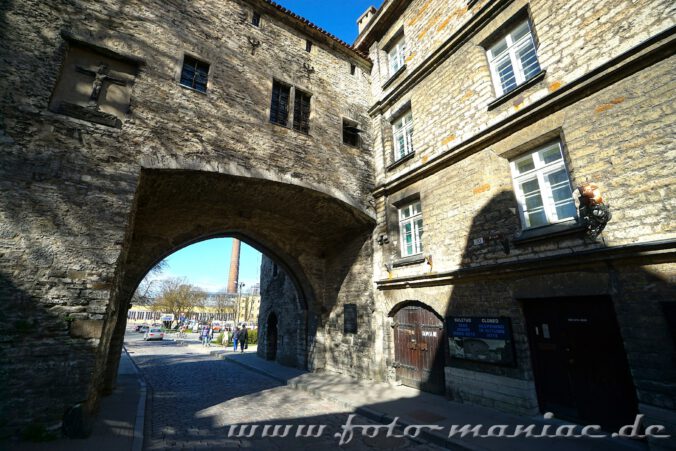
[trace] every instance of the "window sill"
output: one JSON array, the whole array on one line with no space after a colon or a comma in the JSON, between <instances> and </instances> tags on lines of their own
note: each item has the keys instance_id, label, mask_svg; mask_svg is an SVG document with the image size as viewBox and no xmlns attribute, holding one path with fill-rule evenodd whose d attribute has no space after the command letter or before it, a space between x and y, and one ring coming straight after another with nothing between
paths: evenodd
<instances>
[{"instance_id":1,"label":"window sill","mask_svg":"<svg viewBox=\"0 0 676 451\"><path fill-rule=\"evenodd\" d=\"M517 236L514 238L513 243L516 245L554 238L560 236L571 235L583 232L584 228L576 219L549 225L532 229L528 229L523 231Z\"/></svg>"},{"instance_id":2,"label":"window sill","mask_svg":"<svg viewBox=\"0 0 676 451\"><path fill-rule=\"evenodd\" d=\"M422 263L425 261L425 257L421 254L417 254L415 255L409 256L401 258L392 262L393 267L399 267L412 265Z\"/></svg>"},{"instance_id":3,"label":"window sill","mask_svg":"<svg viewBox=\"0 0 676 451\"><path fill-rule=\"evenodd\" d=\"M401 158L392 163L388 166L386 167L386 171L389 171L397 167L407 161L412 159L415 155L415 151L413 151Z\"/></svg>"},{"instance_id":4,"label":"window sill","mask_svg":"<svg viewBox=\"0 0 676 451\"><path fill-rule=\"evenodd\" d=\"M285 129L290 130L301 135L310 137L311 136L309 132L305 132L296 129L287 125L271 121L267 121L271 124Z\"/></svg>"},{"instance_id":5,"label":"window sill","mask_svg":"<svg viewBox=\"0 0 676 451\"><path fill-rule=\"evenodd\" d=\"M406 70L406 64L405 64L399 68L395 73L391 75L389 79L382 85L382 89L384 90L385 89L393 83L399 76L401 74Z\"/></svg>"},{"instance_id":6,"label":"window sill","mask_svg":"<svg viewBox=\"0 0 676 451\"><path fill-rule=\"evenodd\" d=\"M542 70L534 76L511 91L503 95L492 102L488 105L487 110L490 111L494 109L503 104L509 100L515 97L519 94L543 80L546 74L546 70Z\"/></svg>"},{"instance_id":7,"label":"window sill","mask_svg":"<svg viewBox=\"0 0 676 451\"><path fill-rule=\"evenodd\" d=\"M189 86L179 83L179 86L190 91L192 91L206 96L207 95L207 91L201 91L190 86Z\"/></svg>"}]
</instances>

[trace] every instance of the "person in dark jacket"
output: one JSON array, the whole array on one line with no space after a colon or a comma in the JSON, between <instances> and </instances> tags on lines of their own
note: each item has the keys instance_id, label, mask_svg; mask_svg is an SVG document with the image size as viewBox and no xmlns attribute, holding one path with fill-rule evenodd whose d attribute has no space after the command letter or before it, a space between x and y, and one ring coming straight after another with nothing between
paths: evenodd
<instances>
[{"instance_id":1,"label":"person in dark jacket","mask_svg":"<svg viewBox=\"0 0 676 451\"><path fill-rule=\"evenodd\" d=\"M248 338L248 334L247 329L245 324L243 324L241 329L239 333L239 340L241 352L243 353L247 346Z\"/></svg>"}]
</instances>

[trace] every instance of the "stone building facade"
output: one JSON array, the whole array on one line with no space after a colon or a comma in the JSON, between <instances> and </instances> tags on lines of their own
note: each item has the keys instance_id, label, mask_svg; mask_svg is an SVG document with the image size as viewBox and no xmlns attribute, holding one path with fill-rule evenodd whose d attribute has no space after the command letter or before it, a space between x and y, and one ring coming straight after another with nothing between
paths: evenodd
<instances>
[{"instance_id":1,"label":"stone building facade","mask_svg":"<svg viewBox=\"0 0 676 451\"><path fill-rule=\"evenodd\" d=\"M528 415L546 410L580 422L597 421L610 429L638 411L655 424L676 425L675 263L674 182L674 6L667 0L634 2L553 0L386 0L378 10L370 9L359 19L360 35L351 47L268 0L206 0L179 4L156 1L7 1L0 6L0 191L0 286L5 324L0 337L2 432L14 433L31 421L57 422L68 408L83 402L83 414L95 413L100 396L113 388L131 294L148 269L171 252L202 239L233 235L264 252L260 321L263 356L292 365L414 385L461 401ZM593 183L604 198L586 202L597 217L581 212L576 186ZM612 217L602 232L596 226L609 207ZM266 332L276 326L276 349ZM564 374L576 381L556 385ZM599 380L577 380L590 373Z\"/></svg>"},{"instance_id":2,"label":"stone building facade","mask_svg":"<svg viewBox=\"0 0 676 451\"><path fill-rule=\"evenodd\" d=\"M351 353L365 366L345 371L376 378L369 357L373 346L354 351L341 343L334 343L330 354L320 349L334 326L330 313L348 300L371 306L370 276L374 212L367 199L375 184L369 141L358 146L343 144L343 121L367 131L370 61L348 45L271 2L258 0L180 2L116 1L4 1L0 7L0 249L0 292L4 325L0 339L0 427L3 433L16 433L32 421L49 426L65 417L74 424L97 409L100 397L114 386L131 294L146 272L165 256L196 241L219 236L238 237L270 256L292 276L305 309L316 316L315 358L307 364L313 369L342 366L333 356Z\"/></svg>"},{"instance_id":3,"label":"stone building facade","mask_svg":"<svg viewBox=\"0 0 676 451\"><path fill-rule=\"evenodd\" d=\"M611 429L640 412L652 423L676 425L675 272L674 172L674 7L672 2L554 1L387 0L358 36L355 47L368 52L373 64L370 107L376 175L375 201L377 212L373 266L376 311L390 323L383 327L383 359L389 378L423 386L435 377L449 398L529 415L545 411L588 424L601 424ZM613 217L600 235L586 233L576 187L595 183ZM416 329L406 317L431 314L433 320ZM424 356L432 350L445 355L434 360Z\"/></svg>"}]
</instances>

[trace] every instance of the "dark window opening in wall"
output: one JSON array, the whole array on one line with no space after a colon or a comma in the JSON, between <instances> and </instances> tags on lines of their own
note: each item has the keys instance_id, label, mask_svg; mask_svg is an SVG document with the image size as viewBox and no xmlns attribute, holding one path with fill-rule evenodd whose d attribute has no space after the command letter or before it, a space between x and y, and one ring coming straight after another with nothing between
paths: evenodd
<instances>
[{"instance_id":1,"label":"dark window opening in wall","mask_svg":"<svg viewBox=\"0 0 676 451\"><path fill-rule=\"evenodd\" d=\"M251 22L254 26L259 27L261 18L260 14L256 12L254 12L252 18L252 22Z\"/></svg>"},{"instance_id":2,"label":"dark window opening in wall","mask_svg":"<svg viewBox=\"0 0 676 451\"><path fill-rule=\"evenodd\" d=\"M670 333L675 347L676 345L676 302L663 302L661 303L664 314L667 326Z\"/></svg>"},{"instance_id":3,"label":"dark window opening in wall","mask_svg":"<svg viewBox=\"0 0 676 451\"><path fill-rule=\"evenodd\" d=\"M356 334L358 329L357 322L357 304L344 304L344 334L352 333L350 334Z\"/></svg>"},{"instance_id":4,"label":"dark window opening in wall","mask_svg":"<svg viewBox=\"0 0 676 451\"><path fill-rule=\"evenodd\" d=\"M185 54L181 75L180 84L198 91L205 93L207 89L207 85L209 68L209 64L205 62L196 59Z\"/></svg>"},{"instance_id":5,"label":"dark window opening in wall","mask_svg":"<svg viewBox=\"0 0 676 451\"><path fill-rule=\"evenodd\" d=\"M355 64L351 64L350 67L350 73L351 75L355 75L356 71L356 66Z\"/></svg>"},{"instance_id":6,"label":"dark window opening in wall","mask_svg":"<svg viewBox=\"0 0 676 451\"><path fill-rule=\"evenodd\" d=\"M276 263L273 263L273 277L276 277L278 274L278 267Z\"/></svg>"},{"instance_id":7,"label":"dark window opening in wall","mask_svg":"<svg viewBox=\"0 0 676 451\"><path fill-rule=\"evenodd\" d=\"M311 95L297 89L295 90L294 105L293 124L293 128L303 133L309 133L310 100Z\"/></svg>"},{"instance_id":8,"label":"dark window opening in wall","mask_svg":"<svg viewBox=\"0 0 676 451\"><path fill-rule=\"evenodd\" d=\"M313 44L312 41L308 40L306 40L306 46L305 50L308 52L311 52Z\"/></svg>"},{"instance_id":9,"label":"dark window opening in wall","mask_svg":"<svg viewBox=\"0 0 676 451\"><path fill-rule=\"evenodd\" d=\"M354 121L349 119L343 118L342 125L342 131L343 143L355 147L360 147L360 132L363 132L358 127L358 123Z\"/></svg>"},{"instance_id":10,"label":"dark window opening in wall","mask_svg":"<svg viewBox=\"0 0 676 451\"><path fill-rule=\"evenodd\" d=\"M284 126L287 126L288 114L288 107L290 95L290 86L274 81L273 84L272 96L270 114L270 122Z\"/></svg>"}]
</instances>

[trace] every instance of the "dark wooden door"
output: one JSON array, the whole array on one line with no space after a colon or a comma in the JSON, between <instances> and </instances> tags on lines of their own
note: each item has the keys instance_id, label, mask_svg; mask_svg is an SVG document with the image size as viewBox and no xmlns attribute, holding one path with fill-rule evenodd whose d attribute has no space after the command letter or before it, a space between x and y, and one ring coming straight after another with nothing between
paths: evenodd
<instances>
[{"instance_id":1,"label":"dark wooden door","mask_svg":"<svg viewBox=\"0 0 676 451\"><path fill-rule=\"evenodd\" d=\"M278 329L278 323L276 315L272 313L268 316L267 325L266 342L267 340L266 359L269 360L275 360L277 353Z\"/></svg>"},{"instance_id":2,"label":"dark wooden door","mask_svg":"<svg viewBox=\"0 0 676 451\"><path fill-rule=\"evenodd\" d=\"M395 314L394 323L395 366L397 377L405 385L436 393L444 393L444 379L443 372L444 360L443 351L444 335L443 322L432 311L421 306L405 306Z\"/></svg>"},{"instance_id":3,"label":"dark wooden door","mask_svg":"<svg viewBox=\"0 0 676 451\"><path fill-rule=\"evenodd\" d=\"M534 367L535 379L541 410L553 412L558 417L589 424L597 424L608 430L616 430L624 424L632 424L637 413L637 400L612 302L607 298L575 298L567 299L530 301L524 305Z\"/></svg>"}]
</instances>

